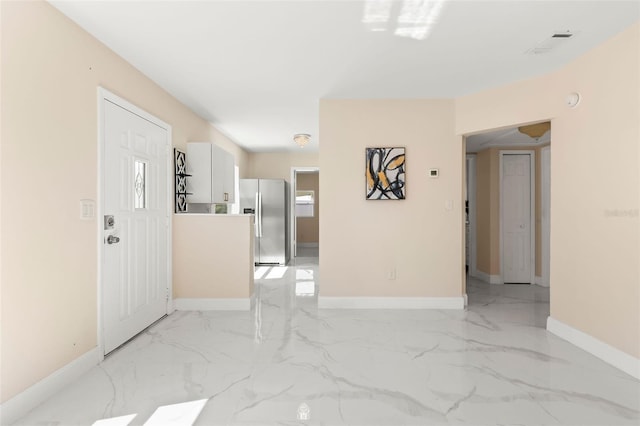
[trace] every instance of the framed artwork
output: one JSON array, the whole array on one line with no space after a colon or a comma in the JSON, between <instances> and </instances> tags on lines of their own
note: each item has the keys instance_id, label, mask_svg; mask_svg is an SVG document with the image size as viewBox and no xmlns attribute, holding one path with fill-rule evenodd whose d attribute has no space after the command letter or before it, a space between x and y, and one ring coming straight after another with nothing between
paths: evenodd
<instances>
[{"instance_id":1,"label":"framed artwork","mask_svg":"<svg viewBox=\"0 0 640 426\"><path fill-rule=\"evenodd\" d=\"M392 147L388 148L366 148L366 200L400 200L405 199L405 191L406 179L405 172L406 168L405 147Z\"/></svg>"}]
</instances>

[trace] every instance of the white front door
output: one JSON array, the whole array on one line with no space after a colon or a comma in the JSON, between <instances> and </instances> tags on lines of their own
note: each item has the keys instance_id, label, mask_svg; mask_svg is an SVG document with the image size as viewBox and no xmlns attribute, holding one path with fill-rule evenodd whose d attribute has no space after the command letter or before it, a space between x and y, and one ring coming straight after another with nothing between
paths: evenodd
<instances>
[{"instance_id":1,"label":"white front door","mask_svg":"<svg viewBox=\"0 0 640 426\"><path fill-rule=\"evenodd\" d=\"M502 199L503 263L503 283L531 283L531 177L530 154L504 154L502 158Z\"/></svg>"},{"instance_id":2,"label":"white front door","mask_svg":"<svg viewBox=\"0 0 640 426\"><path fill-rule=\"evenodd\" d=\"M102 286L102 307L104 354L108 353L119 346L167 313L168 291L168 251L169 235L167 160L169 139L168 130L106 99L102 99L103 167L102 185L103 195L103 211Z\"/></svg>"}]
</instances>

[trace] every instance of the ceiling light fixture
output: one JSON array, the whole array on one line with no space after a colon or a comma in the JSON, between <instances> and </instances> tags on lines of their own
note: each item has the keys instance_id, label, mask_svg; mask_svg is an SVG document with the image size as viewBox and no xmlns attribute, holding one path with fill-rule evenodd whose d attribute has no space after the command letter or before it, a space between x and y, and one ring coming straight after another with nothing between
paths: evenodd
<instances>
[{"instance_id":1,"label":"ceiling light fixture","mask_svg":"<svg viewBox=\"0 0 640 426\"><path fill-rule=\"evenodd\" d=\"M311 135L302 133L298 134L294 134L293 139L297 145L303 148L310 140Z\"/></svg>"},{"instance_id":2,"label":"ceiling light fixture","mask_svg":"<svg viewBox=\"0 0 640 426\"><path fill-rule=\"evenodd\" d=\"M546 132L550 130L550 122L544 122L523 126L518 127L519 132L524 134L536 140L543 136Z\"/></svg>"}]
</instances>

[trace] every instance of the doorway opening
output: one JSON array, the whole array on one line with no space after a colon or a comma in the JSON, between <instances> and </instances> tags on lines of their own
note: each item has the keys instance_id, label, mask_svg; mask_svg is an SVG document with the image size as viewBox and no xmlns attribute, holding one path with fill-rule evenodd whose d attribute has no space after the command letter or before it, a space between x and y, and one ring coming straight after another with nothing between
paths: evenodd
<instances>
[{"instance_id":1,"label":"doorway opening","mask_svg":"<svg viewBox=\"0 0 640 426\"><path fill-rule=\"evenodd\" d=\"M466 202L467 211L465 225L466 245L466 267L468 276L489 284L519 283L534 284L549 287L549 239L551 128L550 121L538 123L510 127L466 136ZM514 278L513 271L518 269L521 275Z\"/></svg>"},{"instance_id":2,"label":"doorway opening","mask_svg":"<svg viewBox=\"0 0 640 426\"><path fill-rule=\"evenodd\" d=\"M315 167L292 167L291 186L291 244L293 257L316 258L319 256L319 210L320 200L319 177L319 168Z\"/></svg>"}]
</instances>

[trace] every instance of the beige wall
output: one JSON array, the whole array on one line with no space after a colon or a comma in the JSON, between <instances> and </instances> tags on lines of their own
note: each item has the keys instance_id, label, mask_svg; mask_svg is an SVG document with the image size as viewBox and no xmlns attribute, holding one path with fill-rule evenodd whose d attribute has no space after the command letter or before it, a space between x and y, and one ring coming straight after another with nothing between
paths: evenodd
<instances>
[{"instance_id":1,"label":"beige wall","mask_svg":"<svg viewBox=\"0 0 640 426\"><path fill-rule=\"evenodd\" d=\"M320 273L322 277L322 296L461 296L464 267L462 259L463 187L462 183L464 159L462 137L454 137L454 103L449 100L320 100L320 132L322 136L322 147L320 151L320 191L325 194L320 210ZM395 201L365 201L365 147L406 146L406 199ZM428 168L440 168L440 179L429 179ZM387 274L390 268L396 268L396 280L387 280ZM450 211L445 209L446 200L451 200L454 208Z\"/></svg>"},{"instance_id":2,"label":"beige wall","mask_svg":"<svg viewBox=\"0 0 640 426\"><path fill-rule=\"evenodd\" d=\"M498 182L498 170L496 149L488 149L477 153L476 158L476 219L477 223L476 230L476 245L477 261L476 266L478 270L490 275L496 275L500 274L499 257L499 239L491 237L499 234L499 215L498 211L499 203L499 195L497 186L494 182Z\"/></svg>"},{"instance_id":3,"label":"beige wall","mask_svg":"<svg viewBox=\"0 0 640 426\"><path fill-rule=\"evenodd\" d=\"M244 215L191 215L180 214L174 215L173 226L173 241L174 255L173 264L174 282L174 298L249 298L253 287L254 268L253 261L254 250L253 245L253 223L252 216Z\"/></svg>"},{"instance_id":4,"label":"beige wall","mask_svg":"<svg viewBox=\"0 0 640 426\"><path fill-rule=\"evenodd\" d=\"M544 146L516 147L503 146L485 149L476 154L476 206L477 234L476 238L477 256L477 269L489 275L500 275L500 185L499 178L500 150L533 150L535 155L535 275L539 277L541 273L541 160L540 150Z\"/></svg>"},{"instance_id":5,"label":"beige wall","mask_svg":"<svg viewBox=\"0 0 640 426\"><path fill-rule=\"evenodd\" d=\"M97 86L103 86L172 125L174 146L183 147L190 140L214 140L232 149L242 169L248 168L248 156L199 117L48 4L43 2L1 2L1 91L2 125L1 134L2 268L0 273L2 298L1 317L1 400L5 401L56 370L97 346L97 222L80 220L79 200L84 199L97 200Z\"/></svg>"},{"instance_id":6,"label":"beige wall","mask_svg":"<svg viewBox=\"0 0 640 426\"><path fill-rule=\"evenodd\" d=\"M456 134L464 134L518 124L551 119L553 140L551 147L551 316L636 357L640 357L640 257L639 192L640 88L640 23L635 25L602 44L554 73L461 98L456 100ZM563 103L567 94L576 91L582 94L582 102L571 110Z\"/></svg>"},{"instance_id":7,"label":"beige wall","mask_svg":"<svg viewBox=\"0 0 640 426\"><path fill-rule=\"evenodd\" d=\"M459 296L462 292L462 180L464 159L460 135L517 124L552 119L553 132L551 179L551 316L640 358L640 248L639 201L640 27L638 23L555 73L450 101L424 100L388 101L324 100L320 109L322 154L235 154L243 176L289 178L291 166L321 166L320 189L328 194L321 208L321 268L324 296ZM97 131L96 88L99 84L173 125L173 144L183 148L187 141L210 140L224 144L222 135L139 72L44 2L0 2L1 18L1 208L1 374L0 400L4 401L96 346L96 222L79 220L79 199L97 199ZM407 200L379 202L364 200L364 147L402 145L407 147ZM576 109L567 109L563 98L571 91L579 91L584 99ZM426 178L426 169L439 166L442 175L437 181ZM389 267L397 268L397 280L385 280ZM372 235L392 220L392 231ZM444 210L444 201L452 199L454 211Z\"/></svg>"},{"instance_id":8,"label":"beige wall","mask_svg":"<svg viewBox=\"0 0 640 426\"><path fill-rule=\"evenodd\" d=\"M314 191L314 217L297 217L296 236L296 243L319 243L319 207L320 203L319 180L319 173L315 172L313 173L298 173L296 177L296 182L297 190L309 190Z\"/></svg>"},{"instance_id":9,"label":"beige wall","mask_svg":"<svg viewBox=\"0 0 640 426\"><path fill-rule=\"evenodd\" d=\"M301 148L299 152L250 153L249 168L249 175L246 177L255 178L284 179L289 183L291 180L291 167L317 167L319 156L317 152L308 152Z\"/></svg>"},{"instance_id":10,"label":"beige wall","mask_svg":"<svg viewBox=\"0 0 640 426\"><path fill-rule=\"evenodd\" d=\"M535 147L535 170L536 170L535 193L535 272L536 277L542 277L542 196L542 149L549 146L549 144L544 145Z\"/></svg>"}]
</instances>

